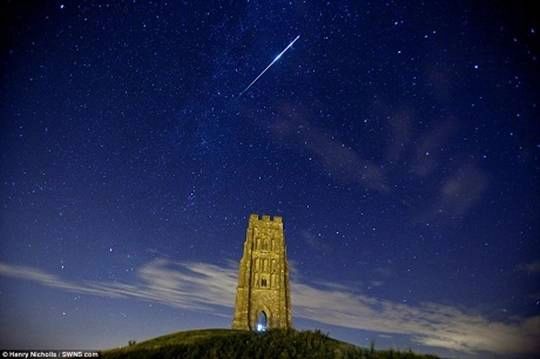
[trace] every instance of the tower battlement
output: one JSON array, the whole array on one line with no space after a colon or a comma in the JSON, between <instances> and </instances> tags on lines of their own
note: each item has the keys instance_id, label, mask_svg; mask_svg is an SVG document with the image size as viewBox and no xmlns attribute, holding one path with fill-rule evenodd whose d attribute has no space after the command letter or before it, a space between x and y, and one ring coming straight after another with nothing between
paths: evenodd
<instances>
[{"instance_id":1,"label":"tower battlement","mask_svg":"<svg viewBox=\"0 0 540 359\"><path fill-rule=\"evenodd\" d=\"M254 222L258 222L262 221L263 222L267 222L282 223L282 217L280 216L275 216L271 217L270 215L265 215L264 213L261 217L257 214L251 214L249 218L249 222L251 223Z\"/></svg>"}]
</instances>

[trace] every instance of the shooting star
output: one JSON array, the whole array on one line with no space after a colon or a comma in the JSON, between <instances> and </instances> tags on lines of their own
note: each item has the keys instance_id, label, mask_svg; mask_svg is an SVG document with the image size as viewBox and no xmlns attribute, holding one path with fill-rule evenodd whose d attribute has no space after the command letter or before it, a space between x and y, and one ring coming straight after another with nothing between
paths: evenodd
<instances>
[{"instance_id":1,"label":"shooting star","mask_svg":"<svg viewBox=\"0 0 540 359\"><path fill-rule=\"evenodd\" d=\"M239 96L241 96L259 79L276 61L280 59L283 54L290 48L291 48L296 41L300 38L300 35L298 35L285 49L276 56L273 60L256 78L241 92Z\"/></svg>"}]
</instances>

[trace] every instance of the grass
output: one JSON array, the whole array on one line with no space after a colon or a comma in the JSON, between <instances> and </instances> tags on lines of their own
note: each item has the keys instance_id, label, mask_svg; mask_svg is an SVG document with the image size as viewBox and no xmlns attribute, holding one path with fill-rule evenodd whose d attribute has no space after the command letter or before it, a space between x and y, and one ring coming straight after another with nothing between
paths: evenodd
<instances>
[{"instance_id":1,"label":"grass","mask_svg":"<svg viewBox=\"0 0 540 359\"><path fill-rule=\"evenodd\" d=\"M343 358L382 359L435 359L435 356L416 354L410 351L405 352L392 350L377 351L372 348L368 349L358 347L348 343L336 340L318 331L274 330L262 333L224 329L207 329L201 330L185 331L162 336L139 343L130 342L128 346L122 348L103 351L101 357L110 359L123 358L254 358Z\"/></svg>"}]
</instances>

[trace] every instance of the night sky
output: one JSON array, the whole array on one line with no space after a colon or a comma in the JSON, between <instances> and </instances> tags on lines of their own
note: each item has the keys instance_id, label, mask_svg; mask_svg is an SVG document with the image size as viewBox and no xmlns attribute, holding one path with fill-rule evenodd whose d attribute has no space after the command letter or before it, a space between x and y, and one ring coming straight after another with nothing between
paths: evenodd
<instances>
[{"instance_id":1,"label":"night sky","mask_svg":"<svg viewBox=\"0 0 540 359\"><path fill-rule=\"evenodd\" d=\"M540 353L540 226L539 31L532 7L513 2L370 2L195 1L36 2L2 1L0 127L0 348L109 348L176 331L231 326L237 270L250 213L283 215L292 282L293 325L300 329L320 329L334 337L367 347L373 339L376 348L399 348L454 357L531 357ZM299 38L244 95L238 95L299 34Z\"/></svg>"}]
</instances>

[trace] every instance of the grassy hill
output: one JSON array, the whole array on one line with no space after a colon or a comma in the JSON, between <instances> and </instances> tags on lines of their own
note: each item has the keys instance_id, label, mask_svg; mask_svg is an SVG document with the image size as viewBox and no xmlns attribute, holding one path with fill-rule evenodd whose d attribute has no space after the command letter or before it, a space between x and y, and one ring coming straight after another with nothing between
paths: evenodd
<instances>
[{"instance_id":1,"label":"grassy hill","mask_svg":"<svg viewBox=\"0 0 540 359\"><path fill-rule=\"evenodd\" d=\"M360 348L350 344L330 338L319 331L273 330L263 333L223 329L206 329L180 332L152 339L136 344L132 343L126 347L102 352L102 357L107 359L118 358L250 358L363 358L384 359L389 358L398 359L432 359L436 356L415 354L411 352L401 352L392 350L382 351Z\"/></svg>"}]
</instances>

